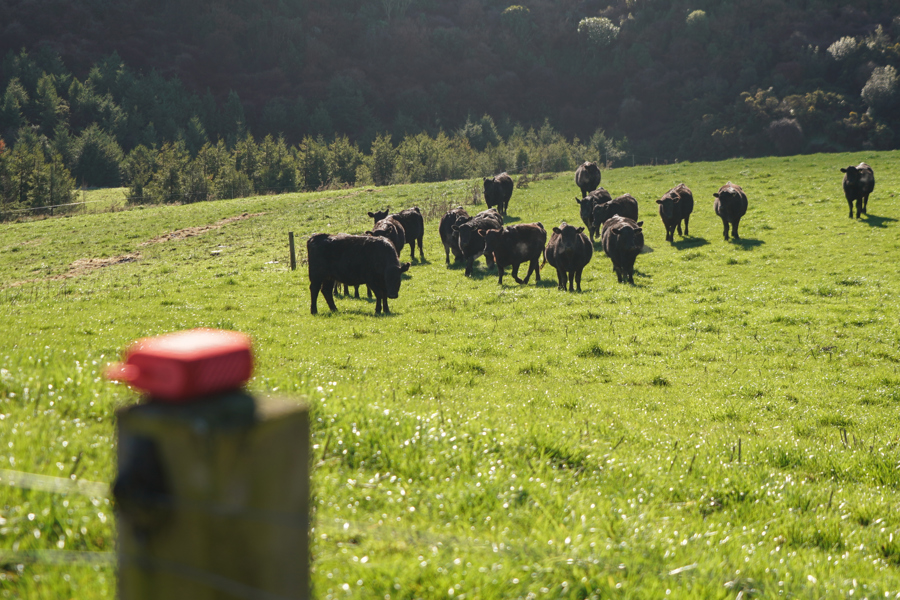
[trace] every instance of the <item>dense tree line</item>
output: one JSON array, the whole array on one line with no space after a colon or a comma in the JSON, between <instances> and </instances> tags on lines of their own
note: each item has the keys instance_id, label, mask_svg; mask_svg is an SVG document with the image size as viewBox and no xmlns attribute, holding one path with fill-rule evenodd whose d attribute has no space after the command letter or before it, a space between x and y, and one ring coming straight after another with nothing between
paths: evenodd
<instances>
[{"instance_id":1,"label":"dense tree line","mask_svg":"<svg viewBox=\"0 0 900 600\"><path fill-rule=\"evenodd\" d=\"M490 117L486 117L451 136L440 132L435 138L423 133L405 136L396 146L387 134L376 137L367 153L344 135L327 142L322 136L304 138L300 144L291 147L284 138L268 135L258 142L248 133L231 145L220 139L216 144L206 142L194 153L182 138L155 148L139 145L125 155L113 139L92 125L71 145L77 148L68 162L51 141L27 128L20 130L19 141L11 151L0 145L0 214L10 215L18 210L70 203L77 183L71 172L101 178L115 170L116 184L127 184L129 203L181 203L357 185L380 185L463 179L505 171L527 174L572 170L585 156L612 161L625 155L619 143L599 131L586 143L567 140L547 123L538 130L517 128L507 140L501 139ZM480 142L486 128L492 141L479 149L468 136L478 131L475 141Z\"/></svg>"},{"instance_id":2,"label":"dense tree line","mask_svg":"<svg viewBox=\"0 0 900 600\"><path fill-rule=\"evenodd\" d=\"M225 189L263 189L271 178L245 166L239 146L275 147L296 166L295 186L304 189L353 180L376 182L431 177L436 173L486 174L511 147L532 155L537 147L519 142L548 128L571 148L604 130L640 157L679 160L896 147L900 140L900 10L892 0L856 0L851 6L838 0L578 0L505 2L493 0L405 0L316 2L312 0L197 0L179 3L138 0L45 0L39 3L13 2L0 6L0 50L8 51L0 66L0 135L7 145L0 163L4 203L36 202L25 180L44 181L43 169L62 164L77 185L137 185L163 198L148 170L188 164L207 179L233 182L209 194L219 198ZM395 158L390 169L383 157L386 138ZM10 166L32 164L27 176ZM321 146L329 158L311 160Z\"/></svg>"}]
</instances>

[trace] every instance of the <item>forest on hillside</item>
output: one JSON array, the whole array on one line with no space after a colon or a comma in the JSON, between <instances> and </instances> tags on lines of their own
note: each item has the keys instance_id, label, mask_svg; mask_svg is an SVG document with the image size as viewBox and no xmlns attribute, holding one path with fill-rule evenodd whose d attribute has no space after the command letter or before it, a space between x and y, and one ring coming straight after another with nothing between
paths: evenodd
<instances>
[{"instance_id":1,"label":"forest on hillside","mask_svg":"<svg viewBox=\"0 0 900 600\"><path fill-rule=\"evenodd\" d=\"M0 5L0 117L2 198L6 204L33 205L36 188L65 194L66 184L109 185L150 183L169 151L185 166L204 152L241 165L238 144L273 147L291 157L294 185L302 188L366 178L378 184L372 145L390 140L394 174L417 169L407 163L444 160L445 168L422 166L429 178L461 173L470 176L535 162L531 156L552 144L568 146L550 162L613 161L627 154L642 162L893 148L900 143L900 7L893 0L858 0L851 5L837 0L567 0L554 1L438 0L196 0L185 2L138 0L11 0ZM26 177L9 163L24 164L44 164L43 187L22 188ZM312 144L327 149L318 173L308 179L303 165ZM406 166L397 162L404 140L407 144ZM353 157L349 165L338 166L345 148ZM208 160L198 168L209 179ZM244 172L251 184L262 176Z\"/></svg>"}]
</instances>

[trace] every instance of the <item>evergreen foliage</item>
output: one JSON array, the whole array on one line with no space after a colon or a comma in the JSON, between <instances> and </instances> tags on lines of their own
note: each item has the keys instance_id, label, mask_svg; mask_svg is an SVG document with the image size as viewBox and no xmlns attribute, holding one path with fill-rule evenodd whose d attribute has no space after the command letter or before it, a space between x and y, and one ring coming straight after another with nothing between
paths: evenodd
<instances>
[{"instance_id":1,"label":"evergreen foliage","mask_svg":"<svg viewBox=\"0 0 900 600\"><path fill-rule=\"evenodd\" d=\"M87 185L127 185L141 201L218 198L279 188L308 189L359 182L378 184L490 173L500 170L550 169L588 158L577 154L589 150L599 160L621 161L626 151L641 162L895 147L900 124L900 10L892 0L859 0L851 6L837 0L703 3L618 0L604 7L575 0L547 3L508 4L476 0L459 5L448 0L316 3L184 3L99 2L97 10L76 12L60 0L39 3L13 3L3 15L10 28L0 40L0 137L11 152L25 129L44 137L69 174ZM182 183L159 173L178 147L185 168L201 156L229 154L228 166L196 170ZM82 44L79 31L110 33ZM151 179L147 180L147 152L155 153ZM263 165L250 147L265 146ZM553 135L541 135L548 117Z\"/></svg>"}]
</instances>

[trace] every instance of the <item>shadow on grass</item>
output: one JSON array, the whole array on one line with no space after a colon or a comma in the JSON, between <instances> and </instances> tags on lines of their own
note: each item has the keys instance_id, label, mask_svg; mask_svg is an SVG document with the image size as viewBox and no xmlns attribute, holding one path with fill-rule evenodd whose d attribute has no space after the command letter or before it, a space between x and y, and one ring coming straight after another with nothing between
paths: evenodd
<instances>
[{"instance_id":1,"label":"shadow on grass","mask_svg":"<svg viewBox=\"0 0 900 600\"><path fill-rule=\"evenodd\" d=\"M515 217L507 215L503 217L503 224L506 225L510 223L515 223L521 221L521 217Z\"/></svg>"},{"instance_id":2,"label":"shadow on grass","mask_svg":"<svg viewBox=\"0 0 900 600\"><path fill-rule=\"evenodd\" d=\"M480 281L486 279L497 279L498 275L497 270L495 266L489 268L482 263L475 262L471 276L472 280ZM507 269L506 275L512 282L512 277Z\"/></svg>"},{"instance_id":3,"label":"shadow on grass","mask_svg":"<svg viewBox=\"0 0 900 600\"><path fill-rule=\"evenodd\" d=\"M731 239L730 243L740 247L744 250L752 250L759 246L763 245L765 242L761 240L749 238L741 238L739 239Z\"/></svg>"},{"instance_id":4,"label":"shadow on grass","mask_svg":"<svg viewBox=\"0 0 900 600\"><path fill-rule=\"evenodd\" d=\"M681 240L670 243L678 250L697 248L704 246L710 243L707 239L700 237L692 237L688 238L682 238Z\"/></svg>"},{"instance_id":5,"label":"shadow on grass","mask_svg":"<svg viewBox=\"0 0 900 600\"><path fill-rule=\"evenodd\" d=\"M646 254L653 253L655 250L650 246L645 244L642 248L641 253L642 254Z\"/></svg>"},{"instance_id":6,"label":"shadow on grass","mask_svg":"<svg viewBox=\"0 0 900 600\"><path fill-rule=\"evenodd\" d=\"M394 307L391 303L391 313L375 313L375 299L360 298L366 303L362 305L356 304L343 304L336 298L337 311L331 311L325 304L324 309L320 304L317 315L312 315L315 317L338 318L342 315L356 315L370 317L395 317ZM391 299L390 302L395 303L402 300L402 290L400 299Z\"/></svg>"},{"instance_id":7,"label":"shadow on grass","mask_svg":"<svg viewBox=\"0 0 900 600\"><path fill-rule=\"evenodd\" d=\"M897 221L897 219L889 217L881 217L869 214L866 214L864 220L860 218L860 221L870 226L871 227L886 228L888 223Z\"/></svg>"}]
</instances>

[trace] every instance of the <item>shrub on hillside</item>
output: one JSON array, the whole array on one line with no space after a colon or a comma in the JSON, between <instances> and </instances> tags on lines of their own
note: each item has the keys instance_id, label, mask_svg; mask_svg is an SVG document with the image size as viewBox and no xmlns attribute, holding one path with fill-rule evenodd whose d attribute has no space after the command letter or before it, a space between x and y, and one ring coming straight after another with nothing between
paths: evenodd
<instances>
[{"instance_id":1,"label":"shrub on hillside","mask_svg":"<svg viewBox=\"0 0 900 600\"><path fill-rule=\"evenodd\" d=\"M303 187L308 190L316 190L326 185L331 179L328 167L328 148L321 136L316 139L306 137L300 147L300 170L303 182Z\"/></svg>"},{"instance_id":2,"label":"shrub on hillside","mask_svg":"<svg viewBox=\"0 0 900 600\"><path fill-rule=\"evenodd\" d=\"M767 129L767 133L778 154L783 156L797 154L802 151L804 144L804 136L803 131L797 119L791 118L783 118L771 122Z\"/></svg>"},{"instance_id":3,"label":"shrub on hillside","mask_svg":"<svg viewBox=\"0 0 900 600\"><path fill-rule=\"evenodd\" d=\"M884 67L876 67L861 92L861 97L876 116L887 114L900 104L900 93L898 89L900 82L897 71L893 66L888 65Z\"/></svg>"},{"instance_id":4,"label":"shrub on hillside","mask_svg":"<svg viewBox=\"0 0 900 600\"><path fill-rule=\"evenodd\" d=\"M372 180L375 185L387 185L391 183L393 177L395 166L395 151L389 135L383 134L376 137L372 144L369 159L367 163Z\"/></svg>"},{"instance_id":5,"label":"shrub on hillside","mask_svg":"<svg viewBox=\"0 0 900 600\"><path fill-rule=\"evenodd\" d=\"M528 41L531 37L535 26L531 17L530 11L527 7L520 5L511 5L504 10L501 15L502 22L507 26L520 41Z\"/></svg>"},{"instance_id":6,"label":"shrub on hillside","mask_svg":"<svg viewBox=\"0 0 900 600\"><path fill-rule=\"evenodd\" d=\"M579 23L577 29L578 33L585 36L592 43L596 46L602 48L611 45L618 37L620 30L610 19L603 17L591 17L582 19Z\"/></svg>"},{"instance_id":7,"label":"shrub on hillside","mask_svg":"<svg viewBox=\"0 0 900 600\"><path fill-rule=\"evenodd\" d=\"M261 193L285 193L297 191L298 187L298 181L297 162L282 137L275 139L271 135L267 135L260 144L257 153L257 170L254 185L257 191Z\"/></svg>"},{"instance_id":8,"label":"shrub on hillside","mask_svg":"<svg viewBox=\"0 0 900 600\"><path fill-rule=\"evenodd\" d=\"M859 45L855 38L851 36L845 36L831 44L827 49L828 53L836 60L840 61L849 58L857 49Z\"/></svg>"},{"instance_id":9,"label":"shrub on hillside","mask_svg":"<svg viewBox=\"0 0 900 600\"><path fill-rule=\"evenodd\" d=\"M161 203L183 202L185 192L182 188L186 171L190 162L190 157L182 141L178 141L174 143L167 143L161 148L155 162L155 170L153 176L144 189L144 202Z\"/></svg>"},{"instance_id":10,"label":"shrub on hillside","mask_svg":"<svg viewBox=\"0 0 900 600\"><path fill-rule=\"evenodd\" d=\"M85 129L74 144L73 167L73 174L78 182L89 187L116 187L120 185L122 180L121 166L123 161L124 153L115 138L93 123L92 125Z\"/></svg>"},{"instance_id":11,"label":"shrub on hillside","mask_svg":"<svg viewBox=\"0 0 900 600\"><path fill-rule=\"evenodd\" d=\"M0 209L7 210L48 206L55 206L72 202L75 183L60 154L52 149L45 136L40 136L29 128L24 128L19 132L17 144L10 150L4 148L0 155Z\"/></svg>"},{"instance_id":12,"label":"shrub on hillside","mask_svg":"<svg viewBox=\"0 0 900 600\"><path fill-rule=\"evenodd\" d=\"M126 183L129 187L127 195L127 202L131 204L141 204L150 201L145 196L145 189L152 179L155 170L156 152L143 145L139 145L128 154L123 164L123 170Z\"/></svg>"},{"instance_id":13,"label":"shrub on hillside","mask_svg":"<svg viewBox=\"0 0 900 600\"><path fill-rule=\"evenodd\" d=\"M695 33L702 33L708 31L708 20L706 12L702 10L693 10L686 18L685 23L689 30Z\"/></svg>"},{"instance_id":14,"label":"shrub on hillside","mask_svg":"<svg viewBox=\"0 0 900 600\"><path fill-rule=\"evenodd\" d=\"M338 136L334 140L328 147L328 168L332 177L337 183L348 184L352 185L356 183L358 169L363 162L363 156L356 144L351 142L347 136Z\"/></svg>"}]
</instances>

